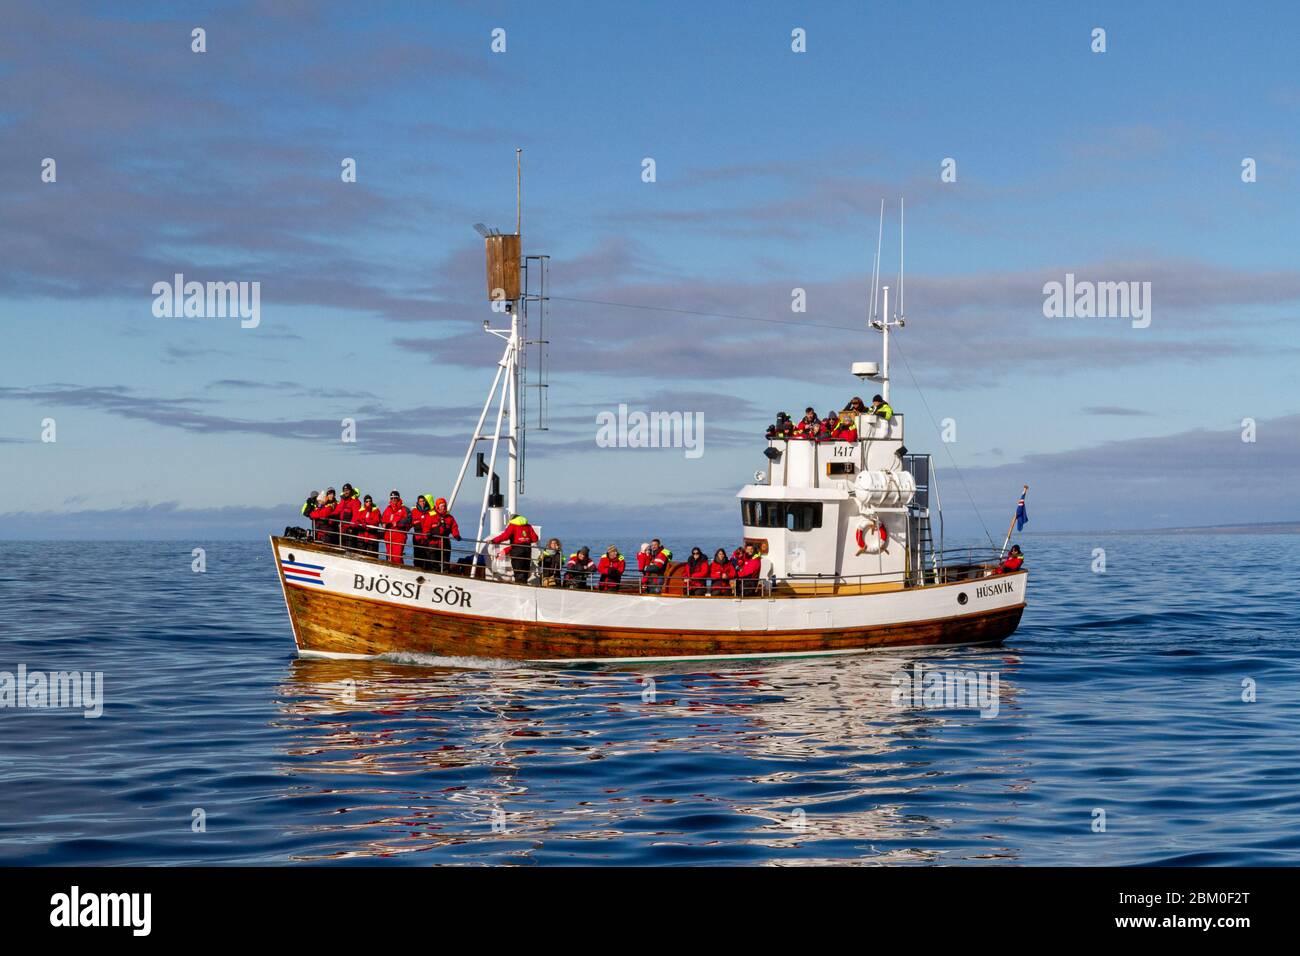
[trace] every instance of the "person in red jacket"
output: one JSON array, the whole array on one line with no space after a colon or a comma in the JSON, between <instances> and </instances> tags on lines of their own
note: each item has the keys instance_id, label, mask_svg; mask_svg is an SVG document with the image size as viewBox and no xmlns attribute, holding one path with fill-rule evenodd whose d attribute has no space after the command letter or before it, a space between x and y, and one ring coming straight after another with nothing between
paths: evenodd
<instances>
[{"instance_id":1,"label":"person in red jacket","mask_svg":"<svg viewBox=\"0 0 1300 956\"><path fill-rule=\"evenodd\" d=\"M461 534L455 518L450 514L446 499L440 497L435 500L432 516L426 525L429 536L429 547L434 571L445 572L450 565L450 540L462 541Z\"/></svg>"},{"instance_id":2,"label":"person in red jacket","mask_svg":"<svg viewBox=\"0 0 1300 956\"><path fill-rule=\"evenodd\" d=\"M385 540L388 560L393 563L403 564L403 554L405 547L407 532L411 525L411 515L409 509L403 504L400 494L396 489L390 493L389 504L383 513L381 523L385 531Z\"/></svg>"},{"instance_id":3,"label":"person in red jacket","mask_svg":"<svg viewBox=\"0 0 1300 956\"><path fill-rule=\"evenodd\" d=\"M647 593L661 593L664 577L671 562L671 551L663 548L660 540L656 538L651 540L648 544L643 544L638 554L638 568L641 572L643 589Z\"/></svg>"},{"instance_id":4,"label":"person in red jacket","mask_svg":"<svg viewBox=\"0 0 1300 956\"><path fill-rule=\"evenodd\" d=\"M851 413L846 412L841 414L833 433L834 441L856 442L858 439L858 433L855 419Z\"/></svg>"},{"instance_id":5,"label":"person in red jacket","mask_svg":"<svg viewBox=\"0 0 1300 956\"><path fill-rule=\"evenodd\" d=\"M1019 570L1023 564L1024 558L1023 554L1019 545L1013 545L1010 551L994 574L1010 573Z\"/></svg>"},{"instance_id":6,"label":"person in red jacket","mask_svg":"<svg viewBox=\"0 0 1300 956\"><path fill-rule=\"evenodd\" d=\"M834 440L834 433L839 421L839 413L833 410L827 413L827 416L821 421L817 441L828 442Z\"/></svg>"},{"instance_id":7,"label":"person in red jacket","mask_svg":"<svg viewBox=\"0 0 1300 956\"><path fill-rule=\"evenodd\" d=\"M686 562L687 566L687 595L702 595L707 593L710 564L708 559L699 547L694 547L689 554Z\"/></svg>"},{"instance_id":8,"label":"person in red jacket","mask_svg":"<svg viewBox=\"0 0 1300 956\"><path fill-rule=\"evenodd\" d=\"M381 534L382 513L375 505L371 496L366 494L363 499L354 524L355 533L360 549L372 556L378 557L378 547Z\"/></svg>"},{"instance_id":9,"label":"person in red jacket","mask_svg":"<svg viewBox=\"0 0 1300 956\"><path fill-rule=\"evenodd\" d=\"M718 547L709 568L710 592L714 595L732 595L732 581L736 575L736 568L728 558L725 549Z\"/></svg>"},{"instance_id":10,"label":"person in red jacket","mask_svg":"<svg viewBox=\"0 0 1300 956\"><path fill-rule=\"evenodd\" d=\"M610 545L598 563L599 580L598 589L609 591L618 591L622 576L626 569L626 561L615 545Z\"/></svg>"},{"instance_id":11,"label":"person in red jacket","mask_svg":"<svg viewBox=\"0 0 1300 956\"><path fill-rule=\"evenodd\" d=\"M804 416L795 426L793 438L807 440L815 440L820 430L821 422L812 406L806 408Z\"/></svg>"},{"instance_id":12,"label":"person in red jacket","mask_svg":"<svg viewBox=\"0 0 1300 956\"><path fill-rule=\"evenodd\" d=\"M317 541L328 544L337 544L337 526L335 516L338 506L334 489L329 488L318 502L318 507L311 511L309 515L313 523L313 527Z\"/></svg>"},{"instance_id":13,"label":"person in red jacket","mask_svg":"<svg viewBox=\"0 0 1300 956\"><path fill-rule=\"evenodd\" d=\"M515 514L501 533L490 540L493 544L509 543L511 562L515 583L526 583L530 574L532 545L538 541L539 536L523 515Z\"/></svg>"},{"instance_id":14,"label":"person in red jacket","mask_svg":"<svg viewBox=\"0 0 1300 956\"><path fill-rule=\"evenodd\" d=\"M745 559L737 574L739 588L741 595L755 595L759 593L760 587L759 581L761 570L761 557L753 544L746 544L745 549Z\"/></svg>"},{"instance_id":15,"label":"person in red jacket","mask_svg":"<svg viewBox=\"0 0 1300 956\"><path fill-rule=\"evenodd\" d=\"M344 548L355 550L359 549L359 542L357 536L356 519L361 507L361 501L356 491L350 483L344 483L341 488L340 498L334 514L340 535L340 542Z\"/></svg>"},{"instance_id":16,"label":"person in red jacket","mask_svg":"<svg viewBox=\"0 0 1300 956\"><path fill-rule=\"evenodd\" d=\"M413 566L422 570L432 570L432 564L429 548L430 541L429 526L432 520L432 506L426 495L417 495L415 507L410 510Z\"/></svg>"}]
</instances>

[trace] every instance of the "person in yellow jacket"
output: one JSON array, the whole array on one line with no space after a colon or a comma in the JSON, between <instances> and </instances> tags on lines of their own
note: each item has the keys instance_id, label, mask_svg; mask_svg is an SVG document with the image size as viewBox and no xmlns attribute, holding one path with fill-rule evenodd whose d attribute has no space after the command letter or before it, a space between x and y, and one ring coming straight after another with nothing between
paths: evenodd
<instances>
[{"instance_id":1,"label":"person in yellow jacket","mask_svg":"<svg viewBox=\"0 0 1300 956\"><path fill-rule=\"evenodd\" d=\"M873 397L872 405L867 411L880 417L887 421L891 419L894 413L892 407L885 401L881 395L878 394Z\"/></svg>"}]
</instances>

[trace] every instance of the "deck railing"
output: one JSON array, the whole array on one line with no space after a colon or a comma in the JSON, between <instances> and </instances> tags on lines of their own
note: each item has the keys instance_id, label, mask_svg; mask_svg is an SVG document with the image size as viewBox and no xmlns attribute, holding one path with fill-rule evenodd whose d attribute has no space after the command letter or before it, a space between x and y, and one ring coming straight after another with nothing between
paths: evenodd
<instances>
[{"instance_id":1,"label":"deck railing","mask_svg":"<svg viewBox=\"0 0 1300 956\"><path fill-rule=\"evenodd\" d=\"M897 586L912 587L951 583L985 577L1000 565L1001 556L996 548L955 548L939 552L937 566L903 572L849 575L792 574L785 578L687 578L671 572L681 564L670 565L668 574L643 573L634 566L635 557L617 582L602 581L598 572L567 569L567 555L560 554L560 565L542 564L542 547L531 545L527 570L516 573L503 561L489 568L491 550L509 546L468 539L447 542L446 548L416 547L409 531L401 549L401 561L390 560L383 529L378 529L378 538L331 531L319 533L300 528L286 529L286 535L309 541L342 554L440 573L508 581L514 574L516 583L538 587L556 587L630 594L655 594L684 597L811 597L882 590Z\"/></svg>"},{"instance_id":2,"label":"deck railing","mask_svg":"<svg viewBox=\"0 0 1300 956\"><path fill-rule=\"evenodd\" d=\"M793 574L784 579L803 591L822 596L841 593L856 588L867 590L884 585L902 583L904 587L918 587L939 584L947 584L984 577L1000 566L1001 560L996 549L959 548L930 554L939 560L920 568L911 568L903 572L851 575Z\"/></svg>"}]
</instances>

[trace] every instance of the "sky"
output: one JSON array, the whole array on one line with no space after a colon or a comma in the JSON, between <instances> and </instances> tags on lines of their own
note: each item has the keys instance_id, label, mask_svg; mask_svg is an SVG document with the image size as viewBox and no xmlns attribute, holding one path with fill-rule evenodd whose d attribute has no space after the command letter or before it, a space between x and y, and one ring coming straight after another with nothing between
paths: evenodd
<instances>
[{"instance_id":1,"label":"sky","mask_svg":"<svg viewBox=\"0 0 1300 956\"><path fill-rule=\"evenodd\" d=\"M1294 253L1300 216L1300 76L1294 54L1300 8L1268 2L1225 13L1213 4L715 3L18 3L0 0L0 472L4 538L253 538L293 523L306 492L349 481L374 494L448 493L493 374L500 343L489 335L480 221L510 231L515 211L515 148L523 148L524 247L550 257L549 430L529 433L524 512L551 533L739 535L736 491L764 466L762 431L777 410L828 409L872 388L848 374L852 361L880 359L880 336L866 329L881 199L888 203L881 273L896 286L899 197L906 201L906 326L891 337L892 405L905 415L908 449L935 454L949 533L1000 537L1026 482L1032 531L1084 531L1300 520L1292 488L1300 457L1300 272ZM619 408L704 414L704 451L598 447L597 415ZM1070 274L1083 281L1150 283L1150 322L1044 315L1044 286ZM260 320L155 316L153 285L181 273L187 280L260 283ZM475 519L480 485L472 481L457 513ZM343 419L356 421L356 441L341 441Z\"/></svg>"}]
</instances>

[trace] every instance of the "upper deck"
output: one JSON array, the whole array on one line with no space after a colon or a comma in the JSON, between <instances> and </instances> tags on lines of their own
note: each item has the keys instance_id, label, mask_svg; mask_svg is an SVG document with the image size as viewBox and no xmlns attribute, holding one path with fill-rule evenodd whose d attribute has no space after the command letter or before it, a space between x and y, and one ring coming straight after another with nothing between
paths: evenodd
<instances>
[{"instance_id":1,"label":"upper deck","mask_svg":"<svg viewBox=\"0 0 1300 956\"><path fill-rule=\"evenodd\" d=\"M889 419L864 412L856 416L857 440L847 441L768 437L764 453L769 466L738 492L746 541L754 543L769 560L774 574L815 583L827 579L869 576L881 587L903 587L936 562L930 528L929 493L930 469L928 456L909 455L904 445L905 418L897 412ZM917 461L924 461L925 491L918 498Z\"/></svg>"},{"instance_id":2,"label":"upper deck","mask_svg":"<svg viewBox=\"0 0 1300 956\"><path fill-rule=\"evenodd\" d=\"M889 421L876 415L863 414L858 416L858 441L821 441L798 438L767 440L768 449L764 452L770 464L761 483L774 488L847 490L854 482L858 474L865 471L897 471L900 467L900 453L904 444L904 415L895 413Z\"/></svg>"}]
</instances>

